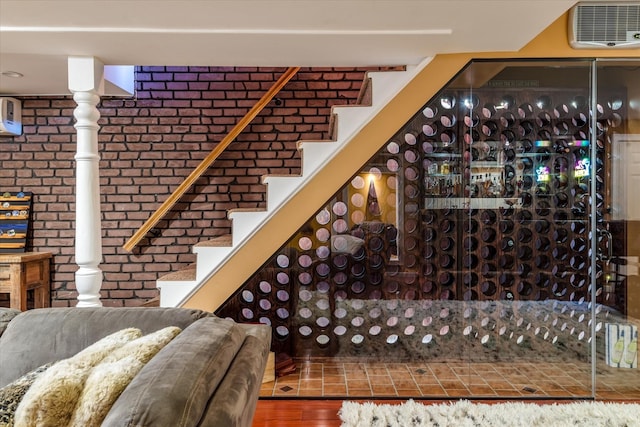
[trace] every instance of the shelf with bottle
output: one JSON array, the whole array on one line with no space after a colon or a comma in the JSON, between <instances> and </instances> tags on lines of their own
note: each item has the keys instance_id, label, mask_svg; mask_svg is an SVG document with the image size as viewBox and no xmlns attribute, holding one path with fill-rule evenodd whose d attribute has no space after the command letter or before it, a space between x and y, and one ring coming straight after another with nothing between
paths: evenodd
<instances>
[{"instance_id":1,"label":"shelf with bottle","mask_svg":"<svg viewBox=\"0 0 640 427\"><path fill-rule=\"evenodd\" d=\"M429 152L424 154L425 157L430 158L445 158L452 159L461 158L462 156L461 154L450 152L443 152L437 151L439 152Z\"/></svg>"},{"instance_id":2,"label":"shelf with bottle","mask_svg":"<svg viewBox=\"0 0 640 427\"><path fill-rule=\"evenodd\" d=\"M452 156L436 156L426 155L425 160L427 165L426 169L428 173L454 173L461 166L461 162ZM446 167L446 171L442 170Z\"/></svg>"},{"instance_id":3,"label":"shelf with bottle","mask_svg":"<svg viewBox=\"0 0 640 427\"><path fill-rule=\"evenodd\" d=\"M479 209L500 209L507 210L521 207L521 203L520 199L514 198L483 198L453 197L425 197L424 204L424 209L452 209L456 210Z\"/></svg>"},{"instance_id":4,"label":"shelf with bottle","mask_svg":"<svg viewBox=\"0 0 640 427\"><path fill-rule=\"evenodd\" d=\"M605 323L605 339L606 343L605 352L605 359L608 366L619 368L629 368L636 369L638 365L638 354L637 343L638 329L636 325L610 323Z\"/></svg>"},{"instance_id":5,"label":"shelf with bottle","mask_svg":"<svg viewBox=\"0 0 640 427\"><path fill-rule=\"evenodd\" d=\"M460 196L462 192L462 184L463 180L462 175L444 175L440 174L436 176L425 176L424 183L425 196L436 197L453 197Z\"/></svg>"},{"instance_id":6,"label":"shelf with bottle","mask_svg":"<svg viewBox=\"0 0 640 427\"><path fill-rule=\"evenodd\" d=\"M460 174L460 161L452 161L447 157L442 160L426 159L425 162L424 188L426 196L437 197L456 197L462 195L463 187L463 174Z\"/></svg>"},{"instance_id":7,"label":"shelf with bottle","mask_svg":"<svg viewBox=\"0 0 640 427\"><path fill-rule=\"evenodd\" d=\"M445 178L448 177L453 179L454 180L458 179L456 178L458 177L462 177L462 174L456 173L431 173L426 176L431 177Z\"/></svg>"}]
</instances>

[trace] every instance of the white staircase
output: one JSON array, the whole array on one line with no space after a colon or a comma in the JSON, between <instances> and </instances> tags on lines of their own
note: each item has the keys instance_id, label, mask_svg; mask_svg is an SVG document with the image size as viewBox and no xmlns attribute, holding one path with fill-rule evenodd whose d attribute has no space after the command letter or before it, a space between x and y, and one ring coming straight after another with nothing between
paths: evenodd
<instances>
[{"instance_id":1,"label":"white staircase","mask_svg":"<svg viewBox=\"0 0 640 427\"><path fill-rule=\"evenodd\" d=\"M352 138L418 73L428 64L430 58L417 66L409 67L404 71L369 72L362 88L368 93L361 93L361 98L371 100L370 105L333 106L332 110L334 127L331 141L301 141L297 143L302 157L301 176L265 176L262 181L267 187L266 210L234 210L229 212L229 217L232 221L232 234L196 244L192 250L197 255L196 264L184 270L169 274L157 280L157 286L160 290L160 307L179 307L183 300L215 274L219 267L232 257L255 232L260 229L266 220L277 213L299 189L316 175L330 159L338 155L344 145Z\"/></svg>"}]
</instances>

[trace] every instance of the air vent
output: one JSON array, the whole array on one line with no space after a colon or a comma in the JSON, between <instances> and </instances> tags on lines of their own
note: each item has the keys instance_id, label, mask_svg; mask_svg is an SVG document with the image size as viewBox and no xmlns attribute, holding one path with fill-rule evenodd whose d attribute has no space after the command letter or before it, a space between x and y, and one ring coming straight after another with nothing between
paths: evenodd
<instances>
[{"instance_id":1,"label":"air vent","mask_svg":"<svg viewBox=\"0 0 640 427\"><path fill-rule=\"evenodd\" d=\"M21 111L21 103L18 99L6 97L0 97L0 136L18 136L22 134Z\"/></svg>"},{"instance_id":2,"label":"air vent","mask_svg":"<svg viewBox=\"0 0 640 427\"><path fill-rule=\"evenodd\" d=\"M640 48L640 2L620 3L580 3L571 10L569 24L569 31L570 43L573 48Z\"/></svg>"}]
</instances>

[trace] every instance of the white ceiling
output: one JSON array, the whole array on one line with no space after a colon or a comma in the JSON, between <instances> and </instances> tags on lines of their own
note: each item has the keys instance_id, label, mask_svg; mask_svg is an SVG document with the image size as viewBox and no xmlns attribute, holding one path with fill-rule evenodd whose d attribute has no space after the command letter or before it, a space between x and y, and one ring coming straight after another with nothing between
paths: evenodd
<instances>
[{"instance_id":1,"label":"white ceiling","mask_svg":"<svg viewBox=\"0 0 640 427\"><path fill-rule=\"evenodd\" d=\"M0 0L0 72L15 71L23 74L24 78L11 78L0 74L0 95L67 94L67 56L94 56L107 65L285 66L373 66L418 64L422 59L441 53L497 51L514 51L522 47L574 4L575 0L127 0Z\"/></svg>"}]
</instances>

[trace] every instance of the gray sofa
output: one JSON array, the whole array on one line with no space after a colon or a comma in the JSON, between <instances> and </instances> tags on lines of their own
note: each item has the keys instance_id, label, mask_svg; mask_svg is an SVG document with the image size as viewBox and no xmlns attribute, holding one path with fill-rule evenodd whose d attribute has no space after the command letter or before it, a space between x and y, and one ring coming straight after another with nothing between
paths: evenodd
<instances>
[{"instance_id":1,"label":"gray sofa","mask_svg":"<svg viewBox=\"0 0 640 427\"><path fill-rule=\"evenodd\" d=\"M111 408L103 422L102 426L218 426L230 427L251 425L266 364L271 340L271 329L264 325L244 325L197 310L173 308L57 308L39 309L23 312L0 308L0 387L7 385L37 367L70 357L107 335L128 327L136 327L146 334L168 326L179 326L183 331L151 359L134 378Z\"/></svg>"}]
</instances>

